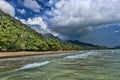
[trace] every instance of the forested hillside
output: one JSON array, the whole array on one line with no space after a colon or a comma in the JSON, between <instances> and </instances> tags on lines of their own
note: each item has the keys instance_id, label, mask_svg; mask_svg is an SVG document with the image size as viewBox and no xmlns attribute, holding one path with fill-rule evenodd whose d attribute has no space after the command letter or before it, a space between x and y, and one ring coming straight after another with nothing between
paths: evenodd
<instances>
[{"instance_id":1,"label":"forested hillside","mask_svg":"<svg viewBox=\"0 0 120 80\"><path fill-rule=\"evenodd\" d=\"M67 43L64 44L59 41L60 40L54 39L48 39L44 37L39 33L38 33L27 26L23 24L19 21L15 19L8 14L7 14L0 10L0 51L14 51L27 50L34 51L32 50L37 51L41 51L56 50L66 50L77 49L79 48L80 50L79 46Z\"/></svg>"},{"instance_id":2,"label":"forested hillside","mask_svg":"<svg viewBox=\"0 0 120 80\"><path fill-rule=\"evenodd\" d=\"M87 49L87 48L77 45L76 45L72 43L62 41L56 38L56 39L47 38L43 36L24 24L12 17L8 14L7 14L0 10L0 51L19 51L23 50L30 51L46 51L63 50L76 50ZM93 49L93 47L88 48L91 49ZM95 50L95 47L94 48Z\"/></svg>"}]
</instances>

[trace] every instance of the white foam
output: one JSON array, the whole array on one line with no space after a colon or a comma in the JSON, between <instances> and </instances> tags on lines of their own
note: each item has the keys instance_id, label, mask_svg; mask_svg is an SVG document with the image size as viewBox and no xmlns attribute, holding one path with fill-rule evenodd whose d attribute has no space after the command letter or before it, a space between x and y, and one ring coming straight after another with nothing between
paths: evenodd
<instances>
[{"instance_id":1,"label":"white foam","mask_svg":"<svg viewBox=\"0 0 120 80\"><path fill-rule=\"evenodd\" d=\"M89 56L90 55L94 55L98 53L92 52L86 52L88 53L76 54L78 55L67 56L66 58L70 59L81 58L85 58Z\"/></svg>"},{"instance_id":2,"label":"white foam","mask_svg":"<svg viewBox=\"0 0 120 80\"><path fill-rule=\"evenodd\" d=\"M115 51L112 50L111 52L113 53Z\"/></svg>"},{"instance_id":3,"label":"white foam","mask_svg":"<svg viewBox=\"0 0 120 80\"><path fill-rule=\"evenodd\" d=\"M20 70L33 68L42 66L46 65L50 63L50 61L44 61L46 62L35 63L24 65L24 66L20 68Z\"/></svg>"}]
</instances>

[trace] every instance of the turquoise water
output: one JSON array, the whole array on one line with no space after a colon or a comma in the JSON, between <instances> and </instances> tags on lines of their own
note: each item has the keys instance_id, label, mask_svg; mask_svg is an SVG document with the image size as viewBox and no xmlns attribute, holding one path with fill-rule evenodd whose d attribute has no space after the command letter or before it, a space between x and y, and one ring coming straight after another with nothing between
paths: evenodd
<instances>
[{"instance_id":1,"label":"turquoise water","mask_svg":"<svg viewBox=\"0 0 120 80\"><path fill-rule=\"evenodd\" d=\"M19 68L16 69L9 72L1 73L0 76L0 80L120 80L120 50L102 50L100 51L91 51L79 52L72 54L64 56L60 57L62 58L57 58L53 59L53 58L45 60L41 62L34 62L29 64L25 64Z\"/></svg>"}]
</instances>

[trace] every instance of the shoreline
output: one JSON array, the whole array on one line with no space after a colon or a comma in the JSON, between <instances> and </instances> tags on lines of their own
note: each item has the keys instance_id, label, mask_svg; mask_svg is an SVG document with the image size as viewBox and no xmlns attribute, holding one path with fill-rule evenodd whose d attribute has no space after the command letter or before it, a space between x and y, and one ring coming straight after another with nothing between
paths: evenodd
<instances>
[{"instance_id":1,"label":"shoreline","mask_svg":"<svg viewBox=\"0 0 120 80\"><path fill-rule=\"evenodd\" d=\"M26 51L22 52L0 52L0 74L6 72L12 71L13 70L18 69L27 64L30 64L38 62L49 61L53 59L56 59L66 56L75 52L80 52L78 51L48 51L44 52L40 51L38 52L30 51L32 52Z\"/></svg>"},{"instance_id":2,"label":"shoreline","mask_svg":"<svg viewBox=\"0 0 120 80\"><path fill-rule=\"evenodd\" d=\"M76 51L72 50L74 51L42 51L44 52L40 51L36 52L32 51L28 51L18 52L0 52L0 59L7 58L21 57L30 56L39 55L43 55L52 54L50 55L55 54L67 53L78 52Z\"/></svg>"}]
</instances>

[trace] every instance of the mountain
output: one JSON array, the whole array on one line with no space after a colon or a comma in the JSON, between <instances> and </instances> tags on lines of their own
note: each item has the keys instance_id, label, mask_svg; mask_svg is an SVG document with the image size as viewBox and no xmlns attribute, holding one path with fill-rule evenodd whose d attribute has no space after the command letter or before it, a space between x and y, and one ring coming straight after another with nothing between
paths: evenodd
<instances>
[{"instance_id":1,"label":"mountain","mask_svg":"<svg viewBox=\"0 0 120 80\"><path fill-rule=\"evenodd\" d=\"M81 46L85 49L107 49L107 46L101 46L88 43L77 41L79 40L68 40L67 42L75 44L79 46Z\"/></svg>"},{"instance_id":2,"label":"mountain","mask_svg":"<svg viewBox=\"0 0 120 80\"><path fill-rule=\"evenodd\" d=\"M60 39L56 37L56 38L48 38L45 36L39 33L22 23L18 20L17 20L9 15L10 14L4 13L1 9L0 12L0 51L19 51L23 50L32 51L45 51L62 50L74 50L79 49L80 51L81 47L80 46L70 43L59 40ZM50 36L52 37L52 35L48 35Z\"/></svg>"},{"instance_id":3,"label":"mountain","mask_svg":"<svg viewBox=\"0 0 120 80\"><path fill-rule=\"evenodd\" d=\"M120 49L120 46L117 46L113 49Z\"/></svg>"},{"instance_id":4,"label":"mountain","mask_svg":"<svg viewBox=\"0 0 120 80\"><path fill-rule=\"evenodd\" d=\"M75 44L77 43L63 41L59 39L60 38L54 36L50 34L43 35L39 33L22 23L18 20L17 20L9 15L10 14L4 13L1 9L0 12L0 51L19 51L23 50L28 51L48 51L65 50L79 50L94 49L98 49L96 48L91 46L87 46L87 47L83 45L89 45L87 44L81 45Z\"/></svg>"},{"instance_id":5,"label":"mountain","mask_svg":"<svg viewBox=\"0 0 120 80\"><path fill-rule=\"evenodd\" d=\"M65 43L69 44L73 44L79 46L81 50L85 50L96 49L107 49L107 47L105 46L101 46L88 43L77 41L79 40L73 40L63 41L60 39L59 38L59 37L54 36L51 34L44 34L44 35L46 38L59 40L60 42L65 44Z\"/></svg>"},{"instance_id":6,"label":"mountain","mask_svg":"<svg viewBox=\"0 0 120 80\"><path fill-rule=\"evenodd\" d=\"M98 45L91 44L89 43L81 42L77 40L69 40L66 42L70 42L77 45L86 46L99 47Z\"/></svg>"},{"instance_id":7,"label":"mountain","mask_svg":"<svg viewBox=\"0 0 120 80\"><path fill-rule=\"evenodd\" d=\"M0 50L3 51L14 51L23 49L32 50L39 50L38 47L40 48L41 46L39 46L39 44L45 45L45 42L43 41L44 37L40 34L35 31L27 26L23 24L19 21L12 17L8 14L7 14L0 10ZM38 42L38 45L35 45L37 44ZM42 51L42 48L41 49Z\"/></svg>"}]
</instances>

